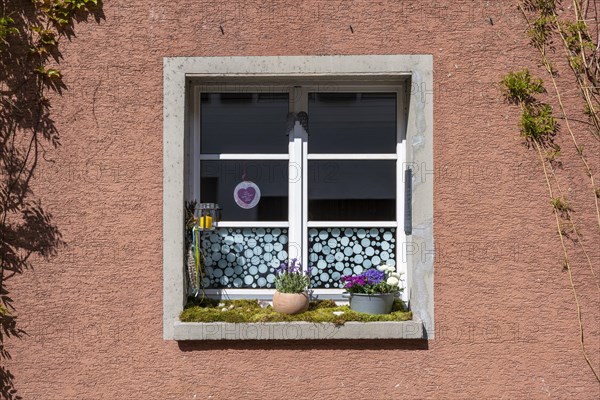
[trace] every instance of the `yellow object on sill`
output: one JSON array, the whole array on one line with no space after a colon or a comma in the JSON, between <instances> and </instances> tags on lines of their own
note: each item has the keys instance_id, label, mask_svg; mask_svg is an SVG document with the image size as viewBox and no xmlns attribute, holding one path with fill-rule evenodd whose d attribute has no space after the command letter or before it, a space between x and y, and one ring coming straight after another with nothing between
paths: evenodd
<instances>
[{"instance_id":1,"label":"yellow object on sill","mask_svg":"<svg viewBox=\"0 0 600 400\"><path fill-rule=\"evenodd\" d=\"M199 227L202 229L208 229L212 228L213 218L209 216L204 216L206 217L200 217L199 220Z\"/></svg>"}]
</instances>

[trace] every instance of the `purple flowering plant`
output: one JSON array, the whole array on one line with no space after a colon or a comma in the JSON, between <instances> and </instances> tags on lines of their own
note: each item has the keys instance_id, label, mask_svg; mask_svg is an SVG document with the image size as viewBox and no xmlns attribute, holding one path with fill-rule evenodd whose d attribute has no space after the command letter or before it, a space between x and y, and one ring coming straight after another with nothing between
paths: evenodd
<instances>
[{"instance_id":1,"label":"purple flowering plant","mask_svg":"<svg viewBox=\"0 0 600 400\"><path fill-rule=\"evenodd\" d=\"M289 263L285 262L281 263L280 267L276 269L277 275L275 281L276 290L281 293L302 293L310 286L310 267L307 267L306 271L303 271L302 263L295 258L293 258Z\"/></svg>"},{"instance_id":2,"label":"purple flowering plant","mask_svg":"<svg viewBox=\"0 0 600 400\"><path fill-rule=\"evenodd\" d=\"M395 267L392 266L382 265L374 269L370 269L358 275L350 275L342 276L341 279L344 288L348 293L365 294L372 294L395 293L399 292L403 290L400 286L400 274L395 272Z\"/></svg>"}]
</instances>

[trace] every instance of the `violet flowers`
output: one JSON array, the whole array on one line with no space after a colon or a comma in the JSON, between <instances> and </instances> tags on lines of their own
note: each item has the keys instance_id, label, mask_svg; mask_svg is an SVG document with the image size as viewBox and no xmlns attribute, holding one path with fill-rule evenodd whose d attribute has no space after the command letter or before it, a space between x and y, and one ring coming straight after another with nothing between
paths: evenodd
<instances>
[{"instance_id":1,"label":"violet flowers","mask_svg":"<svg viewBox=\"0 0 600 400\"><path fill-rule=\"evenodd\" d=\"M377 294L386 293L394 293L402 291L404 289L399 287L400 283L400 274L395 272L395 267L386 265L382 265L374 269L370 269L358 275L341 276L341 281L344 285L344 287L348 293Z\"/></svg>"},{"instance_id":2,"label":"violet flowers","mask_svg":"<svg viewBox=\"0 0 600 400\"><path fill-rule=\"evenodd\" d=\"M310 286L310 267L307 267L306 271L303 271L302 263L295 258L293 258L290 263L284 262L276 269L277 275L275 281L276 290L281 293L302 293Z\"/></svg>"}]
</instances>

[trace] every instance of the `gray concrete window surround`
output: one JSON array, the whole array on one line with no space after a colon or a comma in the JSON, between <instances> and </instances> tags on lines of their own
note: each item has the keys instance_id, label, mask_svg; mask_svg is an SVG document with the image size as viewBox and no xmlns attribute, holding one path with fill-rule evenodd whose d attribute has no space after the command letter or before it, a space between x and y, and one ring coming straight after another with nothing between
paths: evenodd
<instances>
[{"instance_id":1,"label":"gray concrete window surround","mask_svg":"<svg viewBox=\"0 0 600 400\"><path fill-rule=\"evenodd\" d=\"M342 55L336 56L263 56L241 57L167 57L163 59L163 331L164 340L233 339L318 339L355 338L359 339L380 338L433 338L434 326L433 278L434 274L433 205L433 60L431 55ZM412 234L404 245L403 256L407 258L408 266L407 280L409 304L416 318L412 321L394 323L352 324L345 329L332 329L330 334L315 336L315 332L327 331L327 324L317 328L294 323L294 335L284 335L268 324L233 324L229 327L218 324L181 323L178 318L186 302L185 274L183 258L184 246L184 233L182 227L184 215L187 112L188 102L186 98L190 78L205 80L248 79L256 84L263 80L287 78L304 79L359 80L367 85L370 81L383 79L400 82L409 82L409 104L406 132L406 167L413 169Z\"/></svg>"}]
</instances>

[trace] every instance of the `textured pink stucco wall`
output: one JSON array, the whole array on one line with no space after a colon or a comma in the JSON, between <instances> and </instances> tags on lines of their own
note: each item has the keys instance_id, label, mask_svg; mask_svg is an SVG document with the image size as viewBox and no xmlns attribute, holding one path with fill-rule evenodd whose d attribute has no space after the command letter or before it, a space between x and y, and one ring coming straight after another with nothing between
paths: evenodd
<instances>
[{"instance_id":1,"label":"textured pink stucco wall","mask_svg":"<svg viewBox=\"0 0 600 400\"><path fill-rule=\"evenodd\" d=\"M64 45L62 68L70 90L53 104L63 146L47 155L56 162L42 165L34 188L54 216L69 247L50 263L38 262L36 268L11 282L21 325L30 336L8 342L14 359L8 364L25 399L108 399L433 398L458 399L505 398L557 398L598 399L600 388L581 356L574 300L565 271L539 163L518 137L518 109L502 103L497 84L505 72L526 66L541 76L537 54L528 47L523 25L513 1L249 1L106 1L106 22L77 26L78 38ZM209 343L180 343L162 340L162 58L168 56L281 55L331 55L336 54L434 54L435 241L435 312L437 336L434 341ZM599 274L600 243L586 177L568 142L564 142L563 189L569 193L587 250ZM584 259L574 259L574 277L583 309L587 349L597 370L600 366L600 298ZM581 132L592 167L600 174L600 144ZM576 91L568 92L566 102L572 107Z\"/></svg>"}]
</instances>

